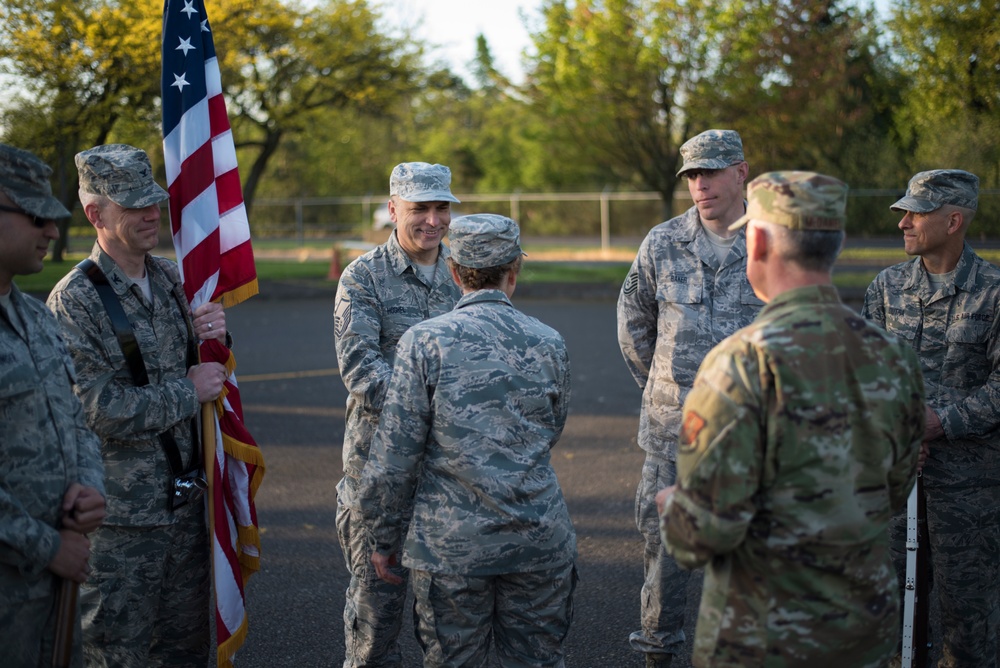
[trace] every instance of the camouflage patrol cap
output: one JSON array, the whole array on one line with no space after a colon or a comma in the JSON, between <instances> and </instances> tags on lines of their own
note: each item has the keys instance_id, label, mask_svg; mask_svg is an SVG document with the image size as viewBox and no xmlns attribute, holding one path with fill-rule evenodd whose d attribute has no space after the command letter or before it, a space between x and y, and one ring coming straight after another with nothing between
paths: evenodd
<instances>
[{"instance_id":1,"label":"camouflage patrol cap","mask_svg":"<svg viewBox=\"0 0 1000 668\"><path fill-rule=\"evenodd\" d=\"M792 230L813 231L842 231L845 227L848 185L832 177L808 171L783 171L765 173L752 180L747 187L748 206L745 214L728 228L733 231L746 224L752 219L780 225Z\"/></svg>"},{"instance_id":2,"label":"camouflage patrol cap","mask_svg":"<svg viewBox=\"0 0 1000 668\"><path fill-rule=\"evenodd\" d=\"M168 198L168 193L155 182L149 158L143 150L124 144L109 144L98 146L79 153L74 157L79 174L80 188L83 192L103 195L123 207L131 209L143 208L160 202Z\"/></svg>"},{"instance_id":3,"label":"camouflage patrol cap","mask_svg":"<svg viewBox=\"0 0 1000 668\"><path fill-rule=\"evenodd\" d=\"M503 265L524 254L520 246L519 225L510 218L495 214L473 214L456 218L450 223L449 233L451 258L458 264L470 268L485 268Z\"/></svg>"},{"instance_id":4,"label":"camouflage patrol cap","mask_svg":"<svg viewBox=\"0 0 1000 668\"><path fill-rule=\"evenodd\" d=\"M444 201L459 203L459 201L450 191L451 173L449 168L443 165L420 162L399 163L392 171L390 178L390 195L397 196L406 201L413 202Z\"/></svg>"},{"instance_id":5,"label":"camouflage patrol cap","mask_svg":"<svg viewBox=\"0 0 1000 668\"><path fill-rule=\"evenodd\" d=\"M0 188L12 202L29 214L45 219L64 218L70 216L70 212L53 196L49 179L52 173L51 168L30 152L5 144L0 144Z\"/></svg>"},{"instance_id":6,"label":"camouflage patrol cap","mask_svg":"<svg viewBox=\"0 0 1000 668\"><path fill-rule=\"evenodd\" d=\"M952 169L939 169L918 173L910 179L905 196L892 205L890 209L894 211L909 211L919 213L931 212L946 204L950 204L973 210L977 210L979 178L975 175L962 170Z\"/></svg>"},{"instance_id":7,"label":"camouflage patrol cap","mask_svg":"<svg viewBox=\"0 0 1000 668\"><path fill-rule=\"evenodd\" d=\"M677 174L678 178L687 171L697 169L723 169L731 165L740 163L744 161L742 142L739 134L732 130L717 130L713 129L701 133L685 142L679 149L684 162Z\"/></svg>"}]
</instances>

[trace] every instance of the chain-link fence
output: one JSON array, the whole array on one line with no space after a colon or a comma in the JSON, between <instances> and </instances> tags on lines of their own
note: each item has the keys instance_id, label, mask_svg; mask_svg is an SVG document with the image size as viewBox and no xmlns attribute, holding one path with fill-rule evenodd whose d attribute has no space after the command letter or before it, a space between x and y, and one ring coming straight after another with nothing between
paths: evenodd
<instances>
[{"instance_id":1,"label":"chain-link fence","mask_svg":"<svg viewBox=\"0 0 1000 668\"><path fill-rule=\"evenodd\" d=\"M663 220L666 214L659 194L651 192L620 192L607 191L596 193L538 193L456 194L462 203L453 206L454 215L482 212L500 213L516 218L526 236L565 237L597 237L605 244L613 244L615 239L641 237L653 226ZM256 238L326 239L363 234L372 227L375 211L386 202L384 197L362 196L335 198L258 199L254 204L250 225ZM900 216L888 207L904 194L904 189L894 190L855 190L850 193L848 205L848 233L853 236L895 236ZM980 193L979 209L970 236L1000 237L1000 190L985 190ZM677 192L672 207L675 216L692 205L688 192Z\"/></svg>"},{"instance_id":2,"label":"chain-link fence","mask_svg":"<svg viewBox=\"0 0 1000 668\"><path fill-rule=\"evenodd\" d=\"M584 240L607 248L640 240L651 227L663 221L667 215L658 192L605 192L544 193L455 194L462 202L453 206L453 216L481 212L497 213L510 216L519 221L524 236ZM300 243L373 237L373 222L385 219L378 215L387 198L383 196L361 196L318 198L256 199L250 215L251 230L255 239L282 239ZM906 190L852 190L848 202L848 235L852 238L895 236L900 216L888 209ZM1000 189L980 190L979 208L968 236L973 239L1000 238ZM676 215L693 205L688 192L677 191L671 211ZM73 226L79 234L87 235L93 231L80 212L75 211Z\"/></svg>"}]
</instances>

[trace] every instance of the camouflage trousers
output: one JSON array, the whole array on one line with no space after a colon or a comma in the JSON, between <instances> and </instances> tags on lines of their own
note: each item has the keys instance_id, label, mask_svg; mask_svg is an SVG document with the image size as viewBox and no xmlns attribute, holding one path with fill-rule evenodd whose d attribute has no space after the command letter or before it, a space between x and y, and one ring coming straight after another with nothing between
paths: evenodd
<instances>
[{"instance_id":1,"label":"camouflage trousers","mask_svg":"<svg viewBox=\"0 0 1000 668\"><path fill-rule=\"evenodd\" d=\"M509 668L549 667L564 668L564 642L573 617L573 599L577 578L575 565L571 563L551 570L484 576L447 575L414 570L411 575L414 592L414 616L417 621L417 639L423 651L425 668L478 668L488 665L488 653L492 637L501 666Z\"/></svg>"},{"instance_id":2,"label":"camouflage trousers","mask_svg":"<svg viewBox=\"0 0 1000 668\"><path fill-rule=\"evenodd\" d=\"M630 634L629 642L632 649L646 653L677 654L682 651L686 640L684 629L688 582L691 576L690 572L682 569L666 552L662 542L655 498L658 491L676 482L676 461L647 452L635 501L636 524L645 541L644 558L644 581L641 591L641 629Z\"/></svg>"},{"instance_id":3,"label":"camouflage trousers","mask_svg":"<svg viewBox=\"0 0 1000 668\"><path fill-rule=\"evenodd\" d=\"M404 579L402 584L394 585L385 582L378 577L370 560L372 551L368 532L363 525L359 510L341 502L342 493L338 493L338 504L336 517L337 531L345 561L351 577L346 594L344 621L346 656L342 668L364 668L375 667L398 668L403 665L398 640L404 614L408 570L398 564L392 571Z\"/></svg>"},{"instance_id":4,"label":"camouflage trousers","mask_svg":"<svg viewBox=\"0 0 1000 668\"><path fill-rule=\"evenodd\" d=\"M938 668L994 668L997 664L998 628L1000 624L1000 602L998 596L1000 585L1000 485L967 486L962 488L933 486L926 475L924 485L934 590L939 599L942 643L942 657ZM905 580L905 560L906 513L895 515L890 526L892 555L902 593Z\"/></svg>"},{"instance_id":5,"label":"camouflage trousers","mask_svg":"<svg viewBox=\"0 0 1000 668\"><path fill-rule=\"evenodd\" d=\"M177 511L178 523L169 526L141 527L104 526L91 534L93 574L80 593L84 638L84 658L88 668L98 667L207 666L210 655L210 603L211 591L208 540L203 504L188 504Z\"/></svg>"},{"instance_id":6,"label":"camouflage trousers","mask_svg":"<svg viewBox=\"0 0 1000 668\"><path fill-rule=\"evenodd\" d=\"M9 668L37 668L53 666L57 600L56 592L60 586L61 579L53 578L53 591L50 596L15 602L5 602L0 609L0 636L3 640L3 656L0 664ZM76 668L83 668L79 610L78 606L75 621L71 667Z\"/></svg>"}]
</instances>

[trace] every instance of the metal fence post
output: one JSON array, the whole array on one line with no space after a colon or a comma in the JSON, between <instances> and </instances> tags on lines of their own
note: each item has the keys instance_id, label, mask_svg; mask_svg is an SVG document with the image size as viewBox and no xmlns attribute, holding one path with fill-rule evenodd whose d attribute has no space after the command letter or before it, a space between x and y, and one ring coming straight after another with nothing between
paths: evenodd
<instances>
[{"instance_id":1,"label":"metal fence post","mask_svg":"<svg viewBox=\"0 0 1000 668\"><path fill-rule=\"evenodd\" d=\"M607 254L610 250L610 209L609 188L605 187L600 196L600 221L601 243L601 250L603 254Z\"/></svg>"},{"instance_id":2,"label":"metal fence post","mask_svg":"<svg viewBox=\"0 0 1000 668\"><path fill-rule=\"evenodd\" d=\"M296 235L300 245L304 244L304 231L303 208L303 203L302 198L296 198L294 201L294 205L296 228Z\"/></svg>"}]
</instances>

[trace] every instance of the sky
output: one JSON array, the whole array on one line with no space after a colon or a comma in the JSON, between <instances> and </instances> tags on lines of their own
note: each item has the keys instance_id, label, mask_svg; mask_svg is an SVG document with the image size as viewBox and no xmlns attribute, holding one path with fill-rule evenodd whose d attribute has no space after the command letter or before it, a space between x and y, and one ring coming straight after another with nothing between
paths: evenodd
<instances>
[{"instance_id":1,"label":"sky","mask_svg":"<svg viewBox=\"0 0 1000 668\"><path fill-rule=\"evenodd\" d=\"M437 47L431 51L432 55L450 65L452 70L464 76L469 74L469 64L475 57L477 35L481 32L485 35L498 70L518 83L524 78L519 55L531 42L518 11L523 10L537 21L538 0L389 0L384 6L387 18L401 25L413 26L420 22L414 32L417 38L425 41L427 45Z\"/></svg>"}]
</instances>

